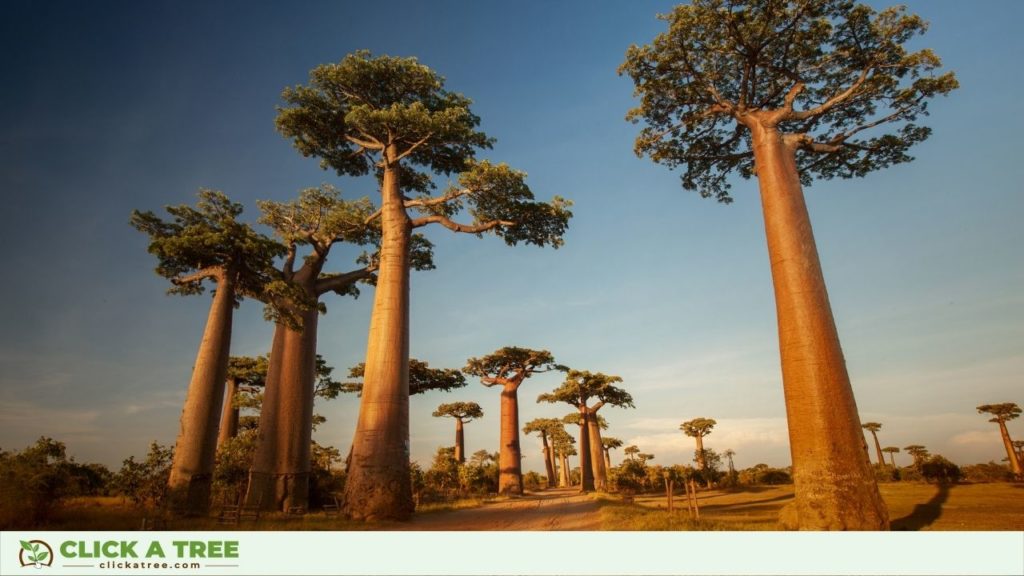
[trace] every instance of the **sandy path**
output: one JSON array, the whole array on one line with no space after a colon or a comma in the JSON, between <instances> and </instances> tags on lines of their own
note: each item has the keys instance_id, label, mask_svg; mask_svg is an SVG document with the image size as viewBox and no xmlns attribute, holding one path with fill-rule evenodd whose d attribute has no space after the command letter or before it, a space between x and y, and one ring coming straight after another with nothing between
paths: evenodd
<instances>
[{"instance_id":1,"label":"sandy path","mask_svg":"<svg viewBox=\"0 0 1024 576\"><path fill-rule=\"evenodd\" d=\"M580 495L577 489L550 489L541 493L529 494L521 498L486 504L478 508L432 513L416 516L400 529L409 530L499 530L504 531L529 530L600 530L600 522L597 503L587 495Z\"/></svg>"}]
</instances>

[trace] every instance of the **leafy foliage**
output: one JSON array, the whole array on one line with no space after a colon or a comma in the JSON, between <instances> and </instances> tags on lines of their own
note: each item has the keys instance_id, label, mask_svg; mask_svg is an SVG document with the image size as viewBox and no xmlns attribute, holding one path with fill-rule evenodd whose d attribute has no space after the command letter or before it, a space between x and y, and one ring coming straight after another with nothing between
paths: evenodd
<instances>
[{"instance_id":1,"label":"leafy foliage","mask_svg":"<svg viewBox=\"0 0 1024 576\"><path fill-rule=\"evenodd\" d=\"M996 423L1004 422L1018 418L1022 414L1022 409L1015 403L1002 403L1000 404L989 404L977 406L977 412L990 414L994 417L988 421Z\"/></svg>"},{"instance_id":2,"label":"leafy foliage","mask_svg":"<svg viewBox=\"0 0 1024 576\"><path fill-rule=\"evenodd\" d=\"M525 379L530 377L534 374L557 370L566 370L563 366L556 364L553 356L548 350L538 350L516 347L504 347L491 354L478 358L470 358L462 371L469 375L479 377L483 385L490 387L497 385L510 385L518 387Z\"/></svg>"},{"instance_id":3,"label":"leafy foliage","mask_svg":"<svg viewBox=\"0 0 1024 576\"><path fill-rule=\"evenodd\" d=\"M65 497L76 495L76 484L72 475L72 463L67 459L65 444L48 437L40 437L35 444L20 451L10 452L0 451L0 528L7 530L17 528L31 528L44 523Z\"/></svg>"},{"instance_id":4,"label":"leafy foliage","mask_svg":"<svg viewBox=\"0 0 1024 576\"><path fill-rule=\"evenodd\" d=\"M452 417L467 423L475 419L483 417L483 411L477 402L457 402L455 403L443 403L433 412L432 416L437 417Z\"/></svg>"},{"instance_id":5,"label":"leafy foliage","mask_svg":"<svg viewBox=\"0 0 1024 576\"><path fill-rule=\"evenodd\" d=\"M922 463L920 467L922 476L929 482L946 483L954 483L959 481L962 476L962 473L959 467L947 459L937 454L930 457Z\"/></svg>"},{"instance_id":6,"label":"leafy foliage","mask_svg":"<svg viewBox=\"0 0 1024 576\"><path fill-rule=\"evenodd\" d=\"M598 402L594 407L590 407L593 411L606 404L619 407L634 407L633 400L630 394L613 384L623 382L621 377L579 370L569 370L566 379L560 387L550 393L541 394L538 398L537 402L564 402L578 408L587 408L587 403L590 398L597 398Z\"/></svg>"},{"instance_id":7,"label":"leafy foliage","mask_svg":"<svg viewBox=\"0 0 1024 576\"><path fill-rule=\"evenodd\" d=\"M195 207L184 205L166 207L166 211L173 217L171 221L165 221L150 211L132 211L131 225L150 236L149 252L158 258L157 273L171 281L172 286L167 292L186 295L202 293L205 289L203 282L208 279L215 279L215 272L229 274L235 283L236 301L238 296L261 297L267 284L273 280L273 260L286 252L284 246L256 232L249 225L236 221L242 210L241 204L232 202L222 192L204 189L198 193L199 199Z\"/></svg>"},{"instance_id":8,"label":"leafy foliage","mask_svg":"<svg viewBox=\"0 0 1024 576\"><path fill-rule=\"evenodd\" d=\"M680 429L688 436L698 438L702 438L710 434L712 430L717 423L714 419L700 417L684 422L680 425Z\"/></svg>"},{"instance_id":9,"label":"leafy foliage","mask_svg":"<svg viewBox=\"0 0 1024 576\"><path fill-rule=\"evenodd\" d=\"M145 505L160 506L166 498L168 489L167 483L170 475L173 458L173 447L164 447L156 442L152 442L145 460L139 463L131 456L123 461L122 467L115 478L115 485L123 496L129 498L137 505Z\"/></svg>"},{"instance_id":10,"label":"leafy foliage","mask_svg":"<svg viewBox=\"0 0 1024 576\"><path fill-rule=\"evenodd\" d=\"M636 140L635 151L671 168L683 167L682 187L730 203L728 174L736 173L747 179L754 174L751 126L756 123L785 135L796 149L798 170L805 185L814 177L826 178L863 176L872 171L912 160L907 150L930 135L930 129L915 122L928 113L928 100L959 87L953 72L938 73L941 61L930 49L909 52L904 45L927 29L925 21L899 7L878 11L850 0L795 0L766 2L751 0L694 0L661 17L670 27L649 45L630 47L619 71L632 77L640 104L626 115L629 120L646 124ZM882 133L877 127L895 124L893 132Z\"/></svg>"},{"instance_id":11,"label":"leafy foliage","mask_svg":"<svg viewBox=\"0 0 1024 576\"><path fill-rule=\"evenodd\" d=\"M468 384L463 374L456 369L430 368L427 362L411 358L409 362L409 391L410 395L422 394L434 390L449 392L455 389L464 387ZM350 382L341 384L340 392L362 394L362 382ZM363 378L365 371L365 363L361 363L350 368L349 378Z\"/></svg>"}]
</instances>

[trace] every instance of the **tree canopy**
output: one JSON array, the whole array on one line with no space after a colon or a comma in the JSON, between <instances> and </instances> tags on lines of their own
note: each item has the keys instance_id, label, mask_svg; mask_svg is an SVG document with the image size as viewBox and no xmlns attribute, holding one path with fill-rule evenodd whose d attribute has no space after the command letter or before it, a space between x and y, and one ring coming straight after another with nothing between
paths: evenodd
<instances>
[{"instance_id":1,"label":"tree canopy","mask_svg":"<svg viewBox=\"0 0 1024 576\"><path fill-rule=\"evenodd\" d=\"M187 295L203 293L205 289L204 280L217 280L218 275L231 274L236 302L243 296L260 298L266 285L273 279L273 261L285 252L284 246L256 232L249 225L236 220L243 210L242 204L233 202L222 192L201 188L195 208L189 205L167 206L166 210L173 218L168 222L150 211L133 210L130 220L132 226L150 236L148 251L158 258L157 274L170 280L172 284L167 293Z\"/></svg>"},{"instance_id":2,"label":"tree canopy","mask_svg":"<svg viewBox=\"0 0 1024 576\"><path fill-rule=\"evenodd\" d=\"M424 394L429 391L438 390L449 392L455 389L465 387L467 383L465 377L458 369L430 368L427 362L411 358L409 362L409 395ZM341 385L341 392L362 394L363 383L349 381ZM365 363L360 363L350 369L349 378L360 378L364 377Z\"/></svg>"},{"instance_id":3,"label":"tree canopy","mask_svg":"<svg viewBox=\"0 0 1024 576\"><path fill-rule=\"evenodd\" d=\"M537 401L554 403L559 402L567 403L577 408L588 408L594 412L606 404L620 407L634 407L633 400L630 394L623 389L613 385L622 382L622 378L618 376L613 376L581 370L569 370L565 380L561 386L552 392L539 395ZM592 398L597 398L598 402L593 406L587 407L587 401Z\"/></svg>"},{"instance_id":4,"label":"tree canopy","mask_svg":"<svg viewBox=\"0 0 1024 576\"><path fill-rule=\"evenodd\" d=\"M987 404L976 407L979 413L985 413L990 414L994 417L988 421L998 423L1016 419L1021 415L1022 409L1015 403L1001 403L999 404Z\"/></svg>"},{"instance_id":5,"label":"tree canopy","mask_svg":"<svg viewBox=\"0 0 1024 576\"><path fill-rule=\"evenodd\" d=\"M717 423L714 419L700 417L689 421L684 422L680 425L680 429L688 436L693 437L704 437L711 433L712 430Z\"/></svg>"},{"instance_id":6,"label":"tree canopy","mask_svg":"<svg viewBox=\"0 0 1024 576\"><path fill-rule=\"evenodd\" d=\"M475 402L457 402L453 403L442 403L431 415L435 417L451 417L466 423L483 416L483 411L479 404Z\"/></svg>"},{"instance_id":7,"label":"tree canopy","mask_svg":"<svg viewBox=\"0 0 1024 576\"><path fill-rule=\"evenodd\" d=\"M516 347L504 347L491 354L478 358L469 358L463 372L472 376L479 377L484 385L490 387L496 385L518 385L525 379L535 374L556 370L566 370L563 366L556 364L552 354L545 350L538 350Z\"/></svg>"},{"instance_id":8,"label":"tree canopy","mask_svg":"<svg viewBox=\"0 0 1024 576\"><path fill-rule=\"evenodd\" d=\"M682 187L730 203L728 175L734 172L747 179L755 173L750 128L754 121L780 132L797 150L797 166L804 185L813 178L853 177L913 159L907 151L930 135L931 130L916 121L927 114L929 100L959 87L953 72L939 73L941 59L928 48L909 52L904 45L927 29L926 21L898 6L879 11L851 0L695 0L661 16L670 27L649 45L630 47L619 72L632 77L640 105L628 113L627 120L646 123L635 143L635 153L682 171ZM881 132L884 125L896 125L891 132Z\"/></svg>"}]
</instances>

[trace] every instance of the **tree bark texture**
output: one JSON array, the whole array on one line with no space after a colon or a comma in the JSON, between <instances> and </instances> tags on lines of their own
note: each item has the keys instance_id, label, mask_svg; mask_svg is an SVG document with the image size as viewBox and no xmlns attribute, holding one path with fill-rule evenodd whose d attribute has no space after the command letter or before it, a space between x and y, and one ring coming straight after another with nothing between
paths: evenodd
<instances>
[{"instance_id":1,"label":"tree bark texture","mask_svg":"<svg viewBox=\"0 0 1024 576\"><path fill-rule=\"evenodd\" d=\"M703 437L704 436L700 435L695 436L696 447L696 451L697 469L703 471L706 467L706 462L703 445Z\"/></svg>"},{"instance_id":2,"label":"tree bark texture","mask_svg":"<svg viewBox=\"0 0 1024 576\"><path fill-rule=\"evenodd\" d=\"M593 491L595 488L593 471L591 461L589 422L590 418L587 410L584 406L580 411L580 415L579 450L578 448L581 473L581 480L580 491L583 492Z\"/></svg>"},{"instance_id":3,"label":"tree bark texture","mask_svg":"<svg viewBox=\"0 0 1024 576\"><path fill-rule=\"evenodd\" d=\"M612 467L610 459L610 449L606 448L604 450L604 458L606 471L610 471Z\"/></svg>"},{"instance_id":4,"label":"tree bark texture","mask_svg":"<svg viewBox=\"0 0 1024 576\"><path fill-rule=\"evenodd\" d=\"M1017 479L1021 479L1024 474L1022 471L1022 465L1019 459L1018 455L1014 449L1012 441L1004 420L1000 420L998 423L1001 435L1007 454L1011 470L1014 475Z\"/></svg>"},{"instance_id":5,"label":"tree bark texture","mask_svg":"<svg viewBox=\"0 0 1024 576\"><path fill-rule=\"evenodd\" d=\"M567 487L571 486L568 463L568 457L563 453L559 454L560 459L559 480L559 487Z\"/></svg>"},{"instance_id":6,"label":"tree bark texture","mask_svg":"<svg viewBox=\"0 0 1024 576\"><path fill-rule=\"evenodd\" d=\"M277 326L281 333L281 345L271 350L270 369L265 389L255 458L251 473L249 504L284 511L297 507L308 508L313 397L315 382L318 311L313 309L301 314L302 330L294 330L285 325Z\"/></svg>"},{"instance_id":7,"label":"tree bark texture","mask_svg":"<svg viewBox=\"0 0 1024 576\"><path fill-rule=\"evenodd\" d=\"M169 496L173 506L181 506L187 515L203 515L209 510L211 485L215 462L218 431L228 367L234 302L234 286L229 272L219 277L197 356L180 422L180 431L176 442L172 466L168 482Z\"/></svg>"},{"instance_id":8,"label":"tree bark texture","mask_svg":"<svg viewBox=\"0 0 1024 576\"><path fill-rule=\"evenodd\" d=\"M217 444L217 451L219 452L227 441L233 438L237 435L239 419L239 410L234 404L234 399L238 391L237 379L233 378L228 378L226 384L226 389L223 402L222 413L219 429Z\"/></svg>"},{"instance_id":9,"label":"tree bark texture","mask_svg":"<svg viewBox=\"0 0 1024 576\"><path fill-rule=\"evenodd\" d=\"M588 423L590 450L590 458L594 481L595 489L604 491L606 489L607 479L607 472L605 467L604 450L602 440L601 442L600 428L596 412L591 413Z\"/></svg>"},{"instance_id":10,"label":"tree bark texture","mask_svg":"<svg viewBox=\"0 0 1024 576\"><path fill-rule=\"evenodd\" d=\"M858 413L830 306L796 166L794 145L787 143L774 126L766 126L755 121L748 124L751 130L756 169L759 182L777 311L781 363L795 486L795 501L783 511L782 523L784 527L808 530L883 530L888 528L888 513L879 493L873 470L863 452L864 439Z\"/></svg>"},{"instance_id":11,"label":"tree bark texture","mask_svg":"<svg viewBox=\"0 0 1024 576\"><path fill-rule=\"evenodd\" d=\"M464 447L464 424L461 418L455 418L456 426L454 453L454 457L459 464L465 464Z\"/></svg>"},{"instance_id":12,"label":"tree bark texture","mask_svg":"<svg viewBox=\"0 0 1024 576\"><path fill-rule=\"evenodd\" d=\"M549 445L546 432L541 429L541 435L543 448L543 452L546 474L546 483L548 488L555 487L555 478L553 456L553 450Z\"/></svg>"},{"instance_id":13,"label":"tree bark texture","mask_svg":"<svg viewBox=\"0 0 1024 576\"><path fill-rule=\"evenodd\" d=\"M871 432L875 444L878 463L879 468L884 468L884 457L876 432L872 430Z\"/></svg>"},{"instance_id":14,"label":"tree bark texture","mask_svg":"<svg viewBox=\"0 0 1024 576\"><path fill-rule=\"evenodd\" d=\"M410 477L409 442L409 259L411 225L403 205L397 163L386 167L383 174L381 219L382 233L380 262L369 331L362 396L344 494L344 511L350 518L362 520L407 520L414 510ZM396 149L391 145L385 157L396 158Z\"/></svg>"},{"instance_id":15,"label":"tree bark texture","mask_svg":"<svg viewBox=\"0 0 1024 576\"><path fill-rule=\"evenodd\" d=\"M523 485L521 467L521 453L519 431L517 384L511 382L503 385L500 407L500 433L499 474L498 493L506 495L523 495Z\"/></svg>"}]
</instances>

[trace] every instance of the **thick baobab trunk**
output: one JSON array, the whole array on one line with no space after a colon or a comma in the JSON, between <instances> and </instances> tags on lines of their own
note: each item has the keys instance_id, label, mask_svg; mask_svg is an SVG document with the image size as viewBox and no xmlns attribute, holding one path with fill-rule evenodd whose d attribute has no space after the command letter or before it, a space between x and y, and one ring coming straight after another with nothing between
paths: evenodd
<instances>
[{"instance_id":1,"label":"thick baobab trunk","mask_svg":"<svg viewBox=\"0 0 1024 576\"><path fill-rule=\"evenodd\" d=\"M284 325L277 326L281 336L281 344L272 350L269 362L272 376L267 379L262 408L256 453L250 476L249 504L284 511L297 507L305 509L308 505L313 395L315 383L315 365L318 313L315 308L301 314L302 330L294 330Z\"/></svg>"},{"instance_id":2,"label":"thick baobab trunk","mask_svg":"<svg viewBox=\"0 0 1024 576\"><path fill-rule=\"evenodd\" d=\"M228 378L226 384L226 389L224 397L217 443L217 451L219 452L227 441L233 438L237 435L239 419L239 408L233 403L238 390L237 380L234 378Z\"/></svg>"},{"instance_id":3,"label":"thick baobab trunk","mask_svg":"<svg viewBox=\"0 0 1024 576\"><path fill-rule=\"evenodd\" d=\"M587 411L584 407L580 412L579 454L581 480L580 491L583 492L593 491L595 488L593 471L591 461L589 422L590 419Z\"/></svg>"},{"instance_id":4,"label":"thick baobab trunk","mask_svg":"<svg viewBox=\"0 0 1024 576\"><path fill-rule=\"evenodd\" d=\"M875 445L879 468L884 468L884 457L876 432L871 431Z\"/></svg>"},{"instance_id":5,"label":"thick baobab trunk","mask_svg":"<svg viewBox=\"0 0 1024 576\"><path fill-rule=\"evenodd\" d=\"M1019 459L1018 455L1014 449L1012 441L1004 420L1000 420L998 423L1001 435L1006 451L1011 470L1015 477L1019 479L1024 475L1022 472L1022 465Z\"/></svg>"},{"instance_id":6,"label":"thick baobab trunk","mask_svg":"<svg viewBox=\"0 0 1024 576\"><path fill-rule=\"evenodd\" d=\"M370 325L362 396L344 494L344 510L352 519L376 519L407 520L413 512L414 506L411 489L409 451L409 257L411 226L403 205L397 164L384 169L382 188L382 235L379 270ZM393 159L397 154L392 145L385 156Z\"/></svg>"},{"instance_id":7,"label":"thick baobab trunk","mask_svg":"<svg viewBox=\"0 0 1024 576\"><path fill-rule=\"evenodd\" d=\"M549 445L546 432L541 429L541 435L543 448L543 452L546 474L546 483L548 488L555 487L555 477L553 457L553 450Z\"/></svg>"},{"instance_id":8,"label":"thick baobab trunk","mask_svg":"<svg viewBox=\"0 0 1024 576\"><path fill-rule=\"evenodd\" d=\"M455 459L460 464L465 464L464 447L464 424L461 418L455 418L456 426L454 454Z\"/></svg>"},{"instance_id":9,"label":"thick baobab trunk","mask_svg":"<svg viewBox=\"0 0 1024 576\"><path fill-rule=\"evenodd\" d=\"M610 449L606 448L603 450L604 454L604 458L606 471L610 471L612 467L610 459Z\"/></svg>"},{"instance_id":10,"label":"thick baobab trunk","mask_svg":"<svg viewBox=\"0 0 1024 576\"><path fill-rule=\"evenodd\" d=\"M893 470L896 470L896 466L894 460L894 453L890 453L890 462L892 466Z\"/></svg>"},{"instance_id":11,"label":"thick baobab trunk","mask_svg":"<svg viewBox=\"0 0 1024 576\"><path fill-rule=\"evenodd\" d=\"M560 452L559 456L560 460L559 479L559 487L567 487L571 486L568 463L568 458L566 454Z\"/></svg>"},{"instance_id":12,"label":"thick baobab trunk","mask_svg":"<svg viewBox=\"0 0 1024 576\"><path fill-rule=\"evenodd\" d=\"M198 353L181 418L168 485L171 502L176 507L181 506L186 514L193 515L205 514L209 508L212 479L215 463L218 429L228 368L234 301L234 286L228 272L219 277Z\"/></svg>"},{"instance_id":13,"label":"thick baobab trunk","mask_svg":"<svg viewBox=\"0 0 1024 576\"><path fill-rule=\"evenodd\" d=\"M750 122L757 175L759 182L776 303L783 382L792 458L796 500L783 511L782 526L807 530L883 530L888 528L888 513L879 493L873 470L860 448L864 442L861 425L832 314L796 166L794 144L786 143L774 126L766 126L756 120Z\"/></svg>"},{"instance_id":14,"label":"thick baobab trunk","mask_svg":"<svg viewBox=\"0 0 1024 576\"><path fill-rule=\"evenodd\" d=\"M604 450L602 440L601 442L600 428L596 413L591 413L588 423L590 450L590 458L595 487L598 490L605 490L607 481L607 472L605 467Z\"/></svg>"},{"instance_id":15,"label":"thick baobab trunk","mask_svg":"<svg viewBox=\"0 0 1024 576\"><path fill-rule=\"evenodd\" d=\"M509 383L504 385L501 395L500 414L500 440L498 493L503 494L523 495L523 485L521 469L521 454L519 432L517 384Z\"/></svg>"}]
</instances>

